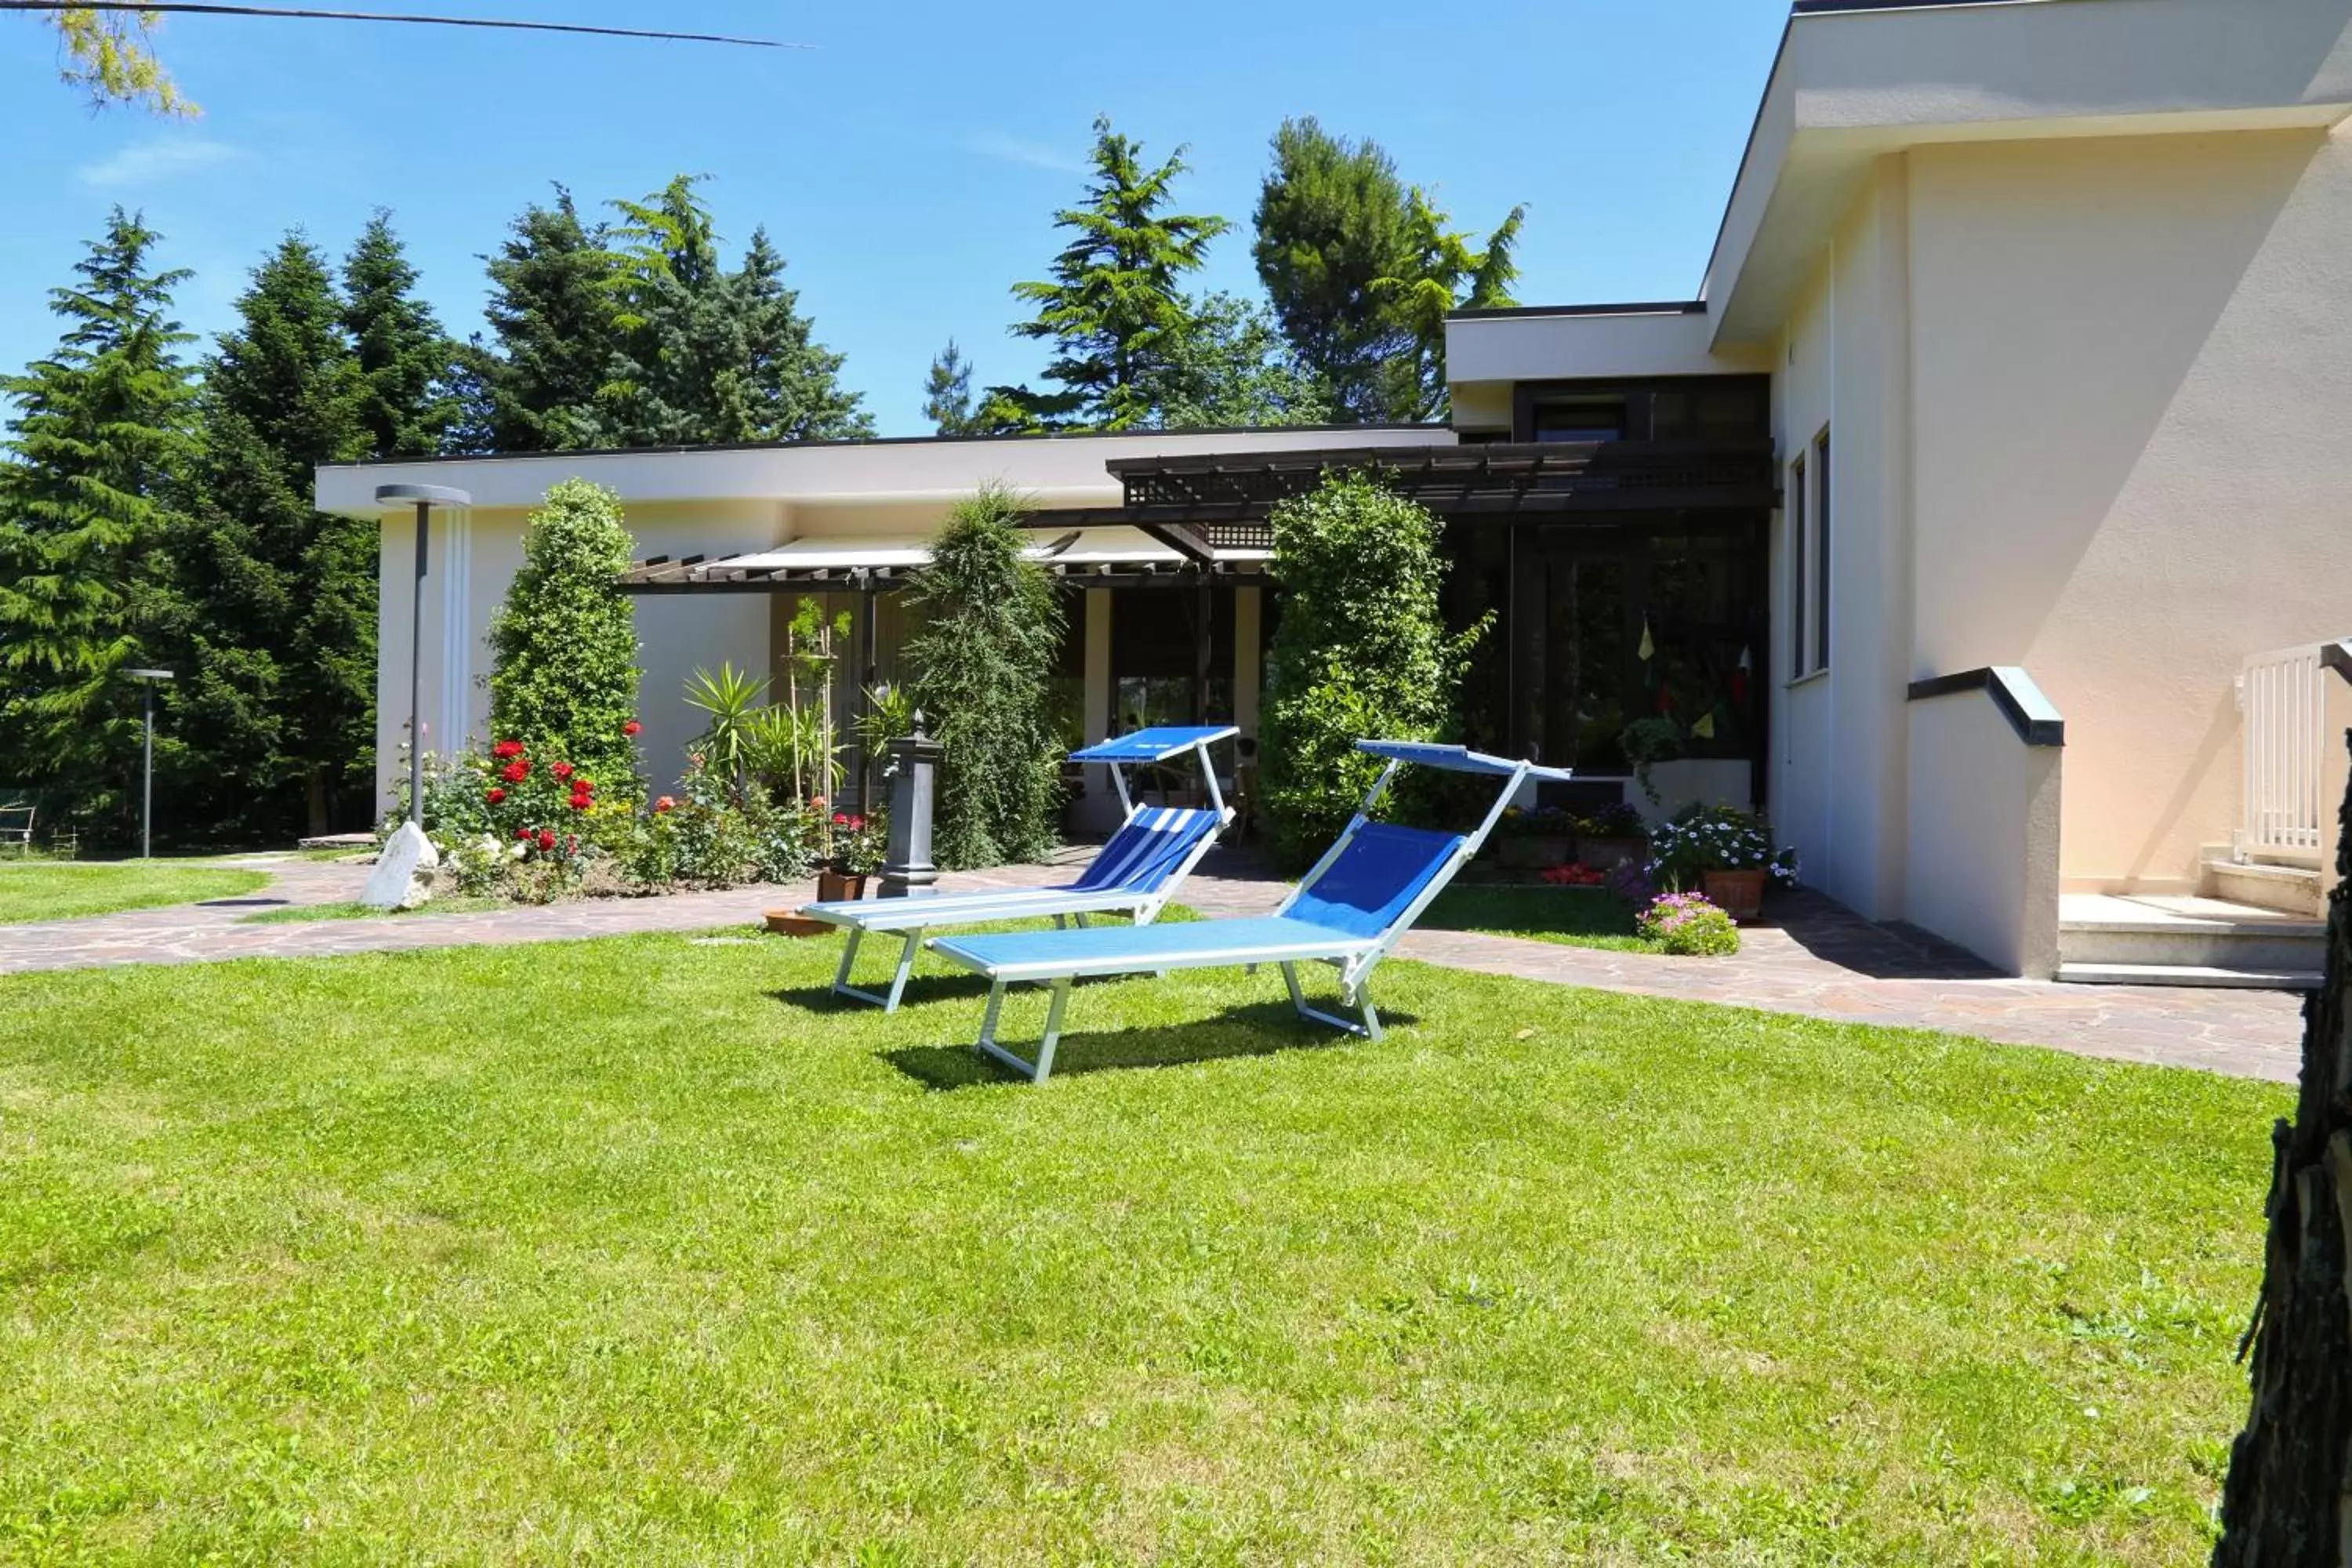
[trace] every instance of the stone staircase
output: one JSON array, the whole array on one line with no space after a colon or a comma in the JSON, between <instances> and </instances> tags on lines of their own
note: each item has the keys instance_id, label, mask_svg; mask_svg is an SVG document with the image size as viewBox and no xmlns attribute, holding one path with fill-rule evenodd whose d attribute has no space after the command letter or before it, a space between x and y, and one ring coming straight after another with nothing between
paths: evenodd
<instances>
[{"instance_id":1,"label":"stone staircase","mask_svg":"<svg viewBox=\"0 0 2352 1568\"><path fill-rule=\"evenodd\" d=\"M2061 898L2058 981L2071 983L2308 990L2319 985L2326 951L2326 922L2318 911L2317 873L2311 872L2308 902L2300 885L2264 876L2289 868L2231 866L2231 871L2254 875L2227 883L2214 877L2216 897L2068 894ZM2273 908L2243 899L2249 891L2295 904Z\"/></svg>"}]
</instances>

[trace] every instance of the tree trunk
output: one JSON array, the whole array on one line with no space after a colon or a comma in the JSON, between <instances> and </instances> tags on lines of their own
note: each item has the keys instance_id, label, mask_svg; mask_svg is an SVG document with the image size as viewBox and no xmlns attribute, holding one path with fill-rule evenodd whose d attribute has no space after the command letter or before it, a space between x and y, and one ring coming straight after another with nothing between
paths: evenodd
<instances>
[{"instance_id":1,"label":"tree trunk","mask_svg":"<svg viewBox=\"0 0 2352 1568\"><path fill-rule=\"evenodd\" d=\"M2352 1562L2352 1512L2345 1496L2352 1484L2352 1300L2347 1300L2346 1269L2352 1248L2352 1037L2347 1037L2347 985L2352 979L2352 942L2342 880L2330 900L2324 985L2307 1000L2299 1094L2294 1122L2276 1124L2263 1280L2249 1334L2252 1344L2252 1404L2246 1426L2235 1442L2222 1496L2221 1533L2211 1560L2217 1568L2338 1568ZM2342 879L2352 858L2352 795L2343 806L2337 871Z\"/></svg>"}]
</instances>

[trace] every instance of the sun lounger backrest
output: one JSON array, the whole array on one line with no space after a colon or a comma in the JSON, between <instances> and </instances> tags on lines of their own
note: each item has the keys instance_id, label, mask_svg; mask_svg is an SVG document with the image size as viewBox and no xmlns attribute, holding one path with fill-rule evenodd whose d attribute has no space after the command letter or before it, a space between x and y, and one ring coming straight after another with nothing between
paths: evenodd
<instances>
[{"instance_id":1,"label":"sun lounger backrest","mask_svg":"<svg viewBox=\"0 0 2352 1568\"><path fill-rule=\"evenodd\" d=\"M1284 912L1291 919L1307 921L1355 936L1376 936L1390 929L1425 887L1445 868L1451 856L1464 841L1464 836L1370 822L1357 830L1323 874L1300 890Z\"/></svg>"},{"instance_id":2,"label":"sun lounger backrest","mask_svg":"<svg viewBox=\"0 0 2352 1568\"><path fill-rule=\"evenodd\" d=\"M1112 838L1072 886L1086 892L1116 889L1153 890L1168 879L1205 836L1220 826L1220 814L1210 810L1149 806L1138 812Z\"/></svg>"}]
</instances>

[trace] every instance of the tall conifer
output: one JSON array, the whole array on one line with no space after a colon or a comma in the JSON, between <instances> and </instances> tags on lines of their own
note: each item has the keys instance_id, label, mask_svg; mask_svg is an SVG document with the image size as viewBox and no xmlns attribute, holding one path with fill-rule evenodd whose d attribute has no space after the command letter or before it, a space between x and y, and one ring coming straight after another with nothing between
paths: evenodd
<instances>
[{"instance_id":1,"label":"tall conifer","mask_svg":"<svg viewBox=\"0 0 2352 1568\"><path fill-rule=\"evenodd\" d=\"M44 785L62 805L81 807L122 827L137 748L140 695L121 672L147 659L168 489L187 455L188 373L177 351L192 340L170 316L172 290L190 275L184 270L150 270L157 234L118 206L76 269L80 281L51 290L51 309L67 325L56 352L0 384L16 406L6 444L15 462L0 466L0 777Z\"/></svg>"}]
</instances>

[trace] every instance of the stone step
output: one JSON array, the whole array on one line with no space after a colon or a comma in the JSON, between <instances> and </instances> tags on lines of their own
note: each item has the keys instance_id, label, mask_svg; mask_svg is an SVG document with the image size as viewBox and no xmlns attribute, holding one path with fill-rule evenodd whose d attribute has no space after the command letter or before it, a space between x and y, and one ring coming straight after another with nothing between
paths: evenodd
<instances>
[{"instance_id":1,"label":"stone step","mask_svg":"<svg viewBox=\"0 0 2352 1568\"><path fill-rule=\"evenodd\" d=\"M2325 887L2318 868L2213 858L2203 863L2205 887L2214 899L2316 919L2325 913Z\"/></svg>"},{"instance_id":2,"label":"stone step","mask_svg":"<svg viewBox=\"0 0 2352 1568\"><path fill-rule=\"evenodd\" d=\"M2324 976L2318 971L2294 970L2266 971L2242 968L2170 964L2086 963L2061 963L2055 977L2061 982L2074 984L2263 989L2313 991L2321 985Z\"/></svg>"},{"instance_id":3,"label":"stone step","mask_svg":"<svg viewBox=\"0 0 2352 1568\"><path fill-rule=\"evenodd\" d=\"M2325 967L2325 921L2231 900L2172 896L2075 894L2061 899L2058 979L2088 983L2199 985L2299 986L2301 978L2315 976Z\"/></svg>"}]
</instances>

